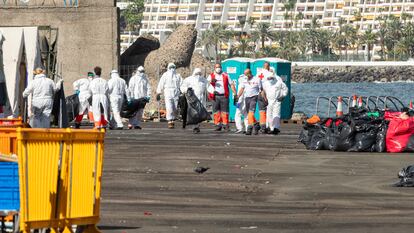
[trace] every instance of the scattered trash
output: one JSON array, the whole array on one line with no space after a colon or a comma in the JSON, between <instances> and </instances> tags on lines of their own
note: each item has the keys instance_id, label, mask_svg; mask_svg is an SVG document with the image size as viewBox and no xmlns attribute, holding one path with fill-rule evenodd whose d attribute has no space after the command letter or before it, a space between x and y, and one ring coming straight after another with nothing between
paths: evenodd
<instances>
[{"instance_id":1,"label":"scattered trash","mask_svg":"<svg viewBox=\"0 0 414 233\"><path fill-rule=\"evenodd\" d=\"M194 171L195 172L201 174L205 172L211 168L207 167L203 167L199 166L195 168Z\"/></svg>"},{"instance_id":2,"label":"scattered trash","mask_svg":"<svg viewBox=\"0 0 414 233\"><path fill-rule=\"evenodd\" d=\"M414 187L414 165L411 165L407 167L402 169L398 174L398 178L401 180L397 183L393 185L396 187Z\"/></svg>"},{"instance_id":3,"label":"scattered trash","mask_svg":"<svg viewBox=\"0 0 414 233\"><path fill-rule=\"evenodd\" d=\"M271 182L270 181L266 181L265 184L270 184Z\"/></svg>"},{"instance_id":4,"label":"scattered trash","mask_svg":"<svg viewBox=\"0 0 414 233\"><path fill-rule=\"evenodd\" d=\"M255 226L249 226L247 227L240 227L240 229L247 230L257 229L259 227Z\"/></svg>"},{"instance_id":5,"label":"scattered trash","mask_svg":"<svg viewBox=\"0 0 414 233\"><path fill-rule=\"evenodd\" d=\"M151 216L153 214L151 212L145 211L144 214L146 216Z\"/></svg>"},{"instance_id":6,"label":"scattered trash","mask_svg":"<svg viewBox=\"0 0 414 233\"><path fill-rule=\"evenodd\" d=\"M231 145L231 143L227 142L225 144L226 148L227 147Z\"/></svg>"}]
</instances>

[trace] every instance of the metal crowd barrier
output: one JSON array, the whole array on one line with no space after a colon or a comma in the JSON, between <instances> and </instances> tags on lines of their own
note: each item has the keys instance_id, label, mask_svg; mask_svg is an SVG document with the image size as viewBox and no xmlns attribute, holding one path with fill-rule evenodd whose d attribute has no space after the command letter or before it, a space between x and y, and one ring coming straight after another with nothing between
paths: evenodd
<instances>
[{"instance_id":1,"label":"metal crowd barrier","mask_svg":"<svg viewBox=\"0 0 414 233\"><path fill-rule=\"evenodd\" d=\"M361 96L357 97L362 99L362 107L372 111L376 109L388 109L392 108L394 110L399 111L406 106L402 102L401 100L393 96ZM335 100L337 101L339 97L335 96L330 97L317 97L316 103L315 114L319 115L321 111L320 110L321 101L323 100L327 101L327 116L330 117L331 115L331 110L332 106L335 110L337 108L337 104ZM342 97L343 101L342 103L345 105L347 112L349 112L350 108L353 107L351 103L354 96L349 97L345 96L346 97Z\"/></svg>"},{"instance_id":2,"label":"metal crowd barrier","mask_svg":"<svg viewBox=\"0 0 414 233\"><path fill-rule=\"evenodd\" d=\"M19 172L20 205L19 216L19 226L21 232L28 233L36 229L48 229L52 232L72 232L72 225L82 226L84 232L100 232L95 226L99 221L104 144L104 131L90 130L55 129L34 129L19 128L15 129L0 129L0 142L6 141L7 136L11 142L13 138L17 138L17 152ZM5 153L9 147L1 146L0 153ZM9 132L15 130L14 134Z\"/></svg>"}]
</instances>

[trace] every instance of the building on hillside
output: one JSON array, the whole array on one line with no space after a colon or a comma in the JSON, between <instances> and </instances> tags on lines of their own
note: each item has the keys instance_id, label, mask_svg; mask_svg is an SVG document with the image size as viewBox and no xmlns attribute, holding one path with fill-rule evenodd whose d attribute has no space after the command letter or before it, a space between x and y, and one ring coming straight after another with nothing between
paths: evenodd
<instances>
[{"instance_id":1,"label":"building on hillside","mask_svg":"<svg viewBox=\"0 0 414 233\"><path fill-rule=\"evenodd\" d=\"M257 23L252 26L253 30L259 22L266 22L271 24L273 30L299 30L310 27L313 19L316 18L321 28L331 29L335 29L339 27L339 23L341 18L346 22L354 25L362 30L372 28L374 31L379 28L381 16L393 15L400 18L404 13L414 14L414 0L298 0L292 9L285 9L286 0L145 0L145 11L140 34L147 33L159 38L161 42L165 39L177 24L193 24L201 32L210 28L215 24L226 24L229 30L242 31L241 21L248 21L252 19ZM243 29L248 30L250 29L247 23Z\"/></svg>"},{"instance_id":2,"label":"building on hillside","mask_svg":"<svg viewBox=\"0 0 414 233\"><path fill-rule=\"evenodd\" d=\"M338 28L338 23L340 18L344 18L348 23L359 25L362 30L366 29L371 26L374 30L379 24L378 17L386 15L394 15L399 18L405 12L414 14L414 0L297 0L295 7L291 10L286 10L284 0L272 0L145 0L145 10L141 33L147 33L162 37L165 32L169 32L175 23L182 24L194 24L196 28L202 31L208 29L214 24L227 24L229 29L237 30L241 30L240 20L247 20L251 18L258 22L267 22L271 24L275 30L298 29L302 29L310 26L313 18L317 19L323 28Z\"/></svg>"}]
</instances>

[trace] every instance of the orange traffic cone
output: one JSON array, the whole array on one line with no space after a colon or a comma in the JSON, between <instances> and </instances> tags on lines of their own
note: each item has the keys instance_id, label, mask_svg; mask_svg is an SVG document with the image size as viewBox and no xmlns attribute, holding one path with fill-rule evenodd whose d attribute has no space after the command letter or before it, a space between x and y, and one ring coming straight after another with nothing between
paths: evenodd
<instances>
[{"instance_id":1,"label":"orange traffic cone","mask_svg":"<svg viewBox=\"0 0 414 233\"><path fill-rule=\"evenodd\" d=\"M337 109L336 113L337 117L339 117L343 116L343 108L342 103L343 101L341 96L339 96L338 99Z\"/></svg>"},{"instance_id":2,"label":"orange traffic cone","mask_svg":"<svg viewBox=\"0 0 414 233\"><path fill-rule=\"evenodd\" d=\"M350 106L355 107L357 106L357 97L355 94L353 97L352 105Z\"/></svg>"},{"instance_id":3,"label":"orange traffic cone","mask_svg":"<svg viewBox=\"0 0 414 233\"><path fill-rule=\"evenodd\" d=\"M362 108L363 104L363 100L362 97L359 97L358 102L358 108Z\"/></svg>"}]
</instances>

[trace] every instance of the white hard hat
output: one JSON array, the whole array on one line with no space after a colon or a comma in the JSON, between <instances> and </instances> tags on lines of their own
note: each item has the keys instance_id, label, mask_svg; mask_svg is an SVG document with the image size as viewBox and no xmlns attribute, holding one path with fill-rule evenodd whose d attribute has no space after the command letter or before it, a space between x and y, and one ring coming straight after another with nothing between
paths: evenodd
<instances>
[{"instance_id":1,"label":"white hard hat","mask_svg":"<svg viewBox=\"0 0 414 233\"><path fill-rule=\"evenodd\" d=\"M175 69L176 65L173 63L169 63L168 65L168 69L172 68L173 66Z\"/></svg>"},{"instance_id":2,"label":"white hard hat","mask_svg":"<svg viewBox=\"0 0 414 233\"><path fill-rule=\"evenodd\" d=\"M139 66L137 69L137 71L142 72L146 71L145 70L143 66Z\"/></svg>"},{"instance_id":3,"label":"white hard hat","mask_svg":"<svg viewBox=\"0 0 414 233\"><path fill-rule=\"evenodd\" d=\"M199 68L195 68L193 72L193 76L194 75L200 74L201 76L202 70Z\"/></svg>"},{"instance_id":4,"label":"white hard hat","mask_svg":"<svg viewBox=\"0 0 414 233\"><path fill-rule=\"evenodd\" d=\"M113 70L112 69L111 74L115 73L119 73L118 72L117 70Z\"/></svg>"}]
</instances>

